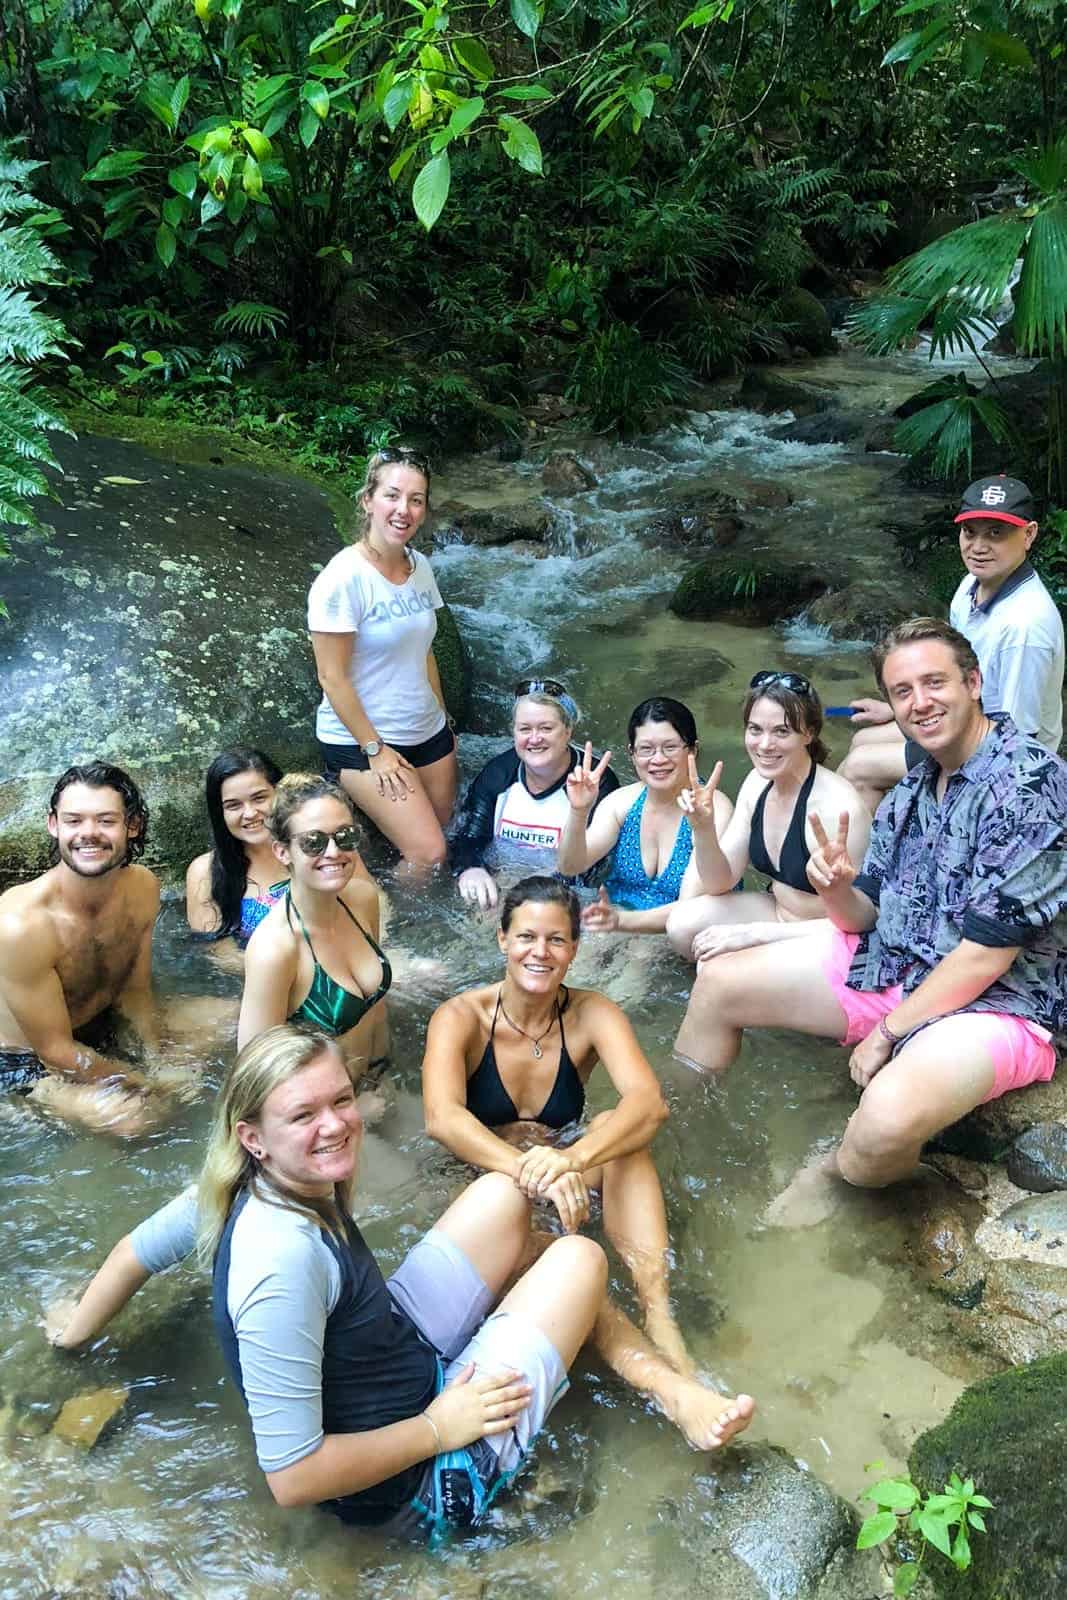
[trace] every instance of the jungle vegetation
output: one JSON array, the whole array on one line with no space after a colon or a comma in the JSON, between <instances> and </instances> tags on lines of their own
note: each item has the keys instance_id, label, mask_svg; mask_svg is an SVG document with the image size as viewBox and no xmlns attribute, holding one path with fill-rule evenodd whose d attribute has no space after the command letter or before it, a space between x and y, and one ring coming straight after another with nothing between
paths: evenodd
<instances>
[{"instance_id":1,"label":"jungle vegetation","mask_svg":"<svg viewBox=\"0 0 1067 1600\"><path fill-rule=\"evenodd\" d=\"M719 0L694 8L664 0L5 0L0 18L0 521L24 516L57 418L39 392L106 411L142 408L280 443L311 465L352 478L369 449L401 434L441 446L507 434L542 390L555 390L605 430L642 428L694 382L825 340L815 296L851 301L888 269L886 289L853 316L853 334L874 350L890 350L929 328L939 349L982 344L1018 257L1015 344L1049 359L1049 429L1024 443L1054 501L1067 502L1067 154L1058 84L1067 37L1067 8L1051 0ZM975 427L1008 438L1013 424L991 392L951 379L908 421L906 442L949 473L966 460Z\"/></svg>"}]
</instances>

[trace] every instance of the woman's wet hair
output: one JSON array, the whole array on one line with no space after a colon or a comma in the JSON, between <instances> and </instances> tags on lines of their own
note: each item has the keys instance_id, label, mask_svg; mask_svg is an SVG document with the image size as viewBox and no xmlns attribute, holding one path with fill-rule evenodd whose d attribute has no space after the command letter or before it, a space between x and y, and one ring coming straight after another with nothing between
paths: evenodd
<instances>
[{"instance_id":1,"label":"woman's wet hair","mask_svg":"<svg viewBox=\"0 0 1067 1600\"><path fill-rule=\"evenodd\" d=\"M422 475L426 484L426 504L429 509L430 501L431 471L428 460L422 452L412 447L400 445L383 448L367 458L363 483L358 493L359 503L364 510L364 532L369 525L369 517L363 502L374 494L379 484L383 470L390 465L400 465L410 467Z\"/></svg>"},{"instance_id":2,"label":"woman's wet hair","mask_svg":"<svg viewBox=\"0 0 1067 1600\"><path fill-rule=\"evenodd\" d=\"M812 759L817 765L824 765L829 755L829 749L821 737L823 714L820 698L814 688L810 686L808 694L800 694L789 688L781 680L772 680L748 690L743 703L742 722L746 726L755 704L761 700L770 700L780 708L785 721L794 732L813 735L808 749Z\"/></svg>"},{"instance_id":3,"label":"woman's wet hair","mask_svg":"<svg viewBox=\"0 0 1067 1600\"><path fill-rule=\"evenodd\" d=\"M272 838L285 845L290 843L292 817L305 805L317 799L334 799L348 811L354 825L359 828L355 805L348 793L336 781L320 775L308 773L291 773L281 778L277 785L267 823Z\"/></svg>"},{"instance_id":4,"label":"woman's wet hair","mask_svg":"<svg viewBox=\"0 0 1067 1600\"><path fill-rule=\"evenodd\" d=\"M256 1186L261 1165L242 1144L236 1130L240 1122L258 1122L270 1093L328 1054L349 1072L335 1040L327 1035L285 1023L271 1028L251 1041L238 1053L220 1089L198 1190L198 1251L201 1261L210 1267L232 1206L243 1188L248 1187L261 1199L309 1215L332 1231L343 1227L343 1219L350 1215L355 1176L335 1186L335 1205L321 1208L307 1198L289 1194L272 1181Z\"/></svg>"},{"instance_id":5,"label":"woman's wet hair","mask_svg":"<svg viewBox=\"0 0 1067 1600\"><path fill-rule=\"evenodd\" d=\"M570 735L580 718L580 713L576 704L569 695L557 696L544 692L529 692L516 697L513 712L513 726L518 714L518 709L521 704L527 702L540 707L553 710L559 717Z\"/></svg>"},{"instance_id":6,"label":"woman's wet hair","mask_svg":"<svg viewBox=\"0 0 1067 1600\"><path fill-rule=\"evenodd\" d=\"M246 846L227 829L223 807L222 789L227 780L249 772L258 773L273 789L282 777L282 771L269 755L253 747L234 747L221 752L211 763L205 776L205 796L213 843L210 861L210 893L219 913L219 927L208 936L212 940L234 935L241 929L241 902L245 892L248 864Z\"/></svg>"},{"instance_id":7,"label":"woman's wet hair","mask_svg":"<svg viewBox=\"0 0 1067 1600\"><path fill-rule=\"evenodd\" d=\"M509 890L502 903L500 925L504 933L508 932L515 913L525 903L558 905L565 911L569 919L572 939L578 940L580 933L580 905L575 891L558 878L538 875L522 879Z\"/></svg>"},{"instance_id":8,"label":"woman's wet hair","mask_svg":"<svg viewBox=\"0 0 1067 1600\"><path fill-rule=\"evenodd\" d=\"M630 715L627 732L628 746L633 749L638 728L649 722L664 722L673 727L682 741L692 751L699 744L695 719L690 709L681 702L669 697L652 697L640 703Z\"/></svg>"},{"instance_id":9,"label":"woman's wet hair","mask_svg":"<svg viewBox=\"0 0 1067 1600\"><path fill-rule=\"evenodd\" d=\"M125 821L130 830L123 867L142 858L146 846L149 820L149 809L135 781L120 768L104 761L95 761L90 763L71 766L57 780L49 801L49 816L56 816L63 792L69 787L79 783L94 789L110 788L118 793L122 799ZM54 866L59 860L57 840L52 839L50 847L50 861Z\"/></svg>"}]
</instances>

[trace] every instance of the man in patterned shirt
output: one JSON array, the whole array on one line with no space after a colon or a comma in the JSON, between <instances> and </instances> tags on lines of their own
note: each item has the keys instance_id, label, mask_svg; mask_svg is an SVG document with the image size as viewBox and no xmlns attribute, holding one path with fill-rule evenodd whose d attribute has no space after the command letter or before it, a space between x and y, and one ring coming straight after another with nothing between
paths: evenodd
<instances>
[{"instance_id":1,"label":"man in patterned shirt","mask_svg":"<svg viewBox=\"0 0 1067 1600\"><path fill-rule=\"evenodd\" d=\"M847 816L829 830L812 818L821 847L812 855L807 873L830 922L795 941L713 957L702 962L675 1052L702 1070L722 1070L735 1058L744 1026L786 1027L837 1039L852 1049L849 1070L864 1093L837 1150L808 1175L808 1191L821 1186L820 1205L793 1220L816 1220L839 1177L855 1185L883 1186L913 1171L925 1140L985 1101L1054 1073L1054 1035L1067 1033L1067 764L1018 730L1007 714L984 714L978 661L968 641L946 622L922 617L893 629L876 652L877 675L902 731L926 753L878 809L863 867L858 874L847 853Z\"/></svg>"}]
</instances>

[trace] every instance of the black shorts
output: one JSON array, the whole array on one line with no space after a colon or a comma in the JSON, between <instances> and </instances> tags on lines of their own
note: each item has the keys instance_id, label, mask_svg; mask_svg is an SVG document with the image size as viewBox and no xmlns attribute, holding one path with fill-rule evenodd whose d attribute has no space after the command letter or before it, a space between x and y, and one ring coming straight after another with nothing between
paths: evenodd
<instances>
[{"instance_id":1,"label":"black shorts","mask_svg":"<svg viewBox=\"0 0 1067 1600\"><path fill-rule=\"evenodd\" d=\"M443 759L455 750L455 737L447 722L438 733L422 743L407 746L389 742L389 746L415 768L427 767ZM324 775L337 781L344 770L370 771L370 762L359 744L328 744L319 740L319 747L323 762Z\"/></svg>"}]
</instances>

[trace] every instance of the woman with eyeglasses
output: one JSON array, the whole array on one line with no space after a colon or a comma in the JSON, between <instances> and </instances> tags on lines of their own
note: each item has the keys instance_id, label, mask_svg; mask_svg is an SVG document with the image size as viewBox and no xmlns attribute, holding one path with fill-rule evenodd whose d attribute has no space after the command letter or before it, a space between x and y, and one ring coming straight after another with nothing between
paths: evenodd
<instances>
[{"instance_id":1,"label":"woman with eyeglasses","mask_svg":"<svg viewBox=\"0 0 1067 1600\"><path fill-rule=\"evenodd\" d=\"M707 783L701 786L695 768L678 801L692 828L703 893L673 908L667 923L668 938L678 952L699 962L727 952L794 937L810 931L810 922L825 915L822 902L807 881L808 856L817 845L810 818L815 812L825 818L848 818L848 850L858 867L865 851L872 818L852 784L824 766L828 751L821 738L823 715L818 695L806 677L795 673L764 670L753 676L743 706L744 740L753 770L743 783L731 818L725 828L713 808L723 764L717 763ZM729 892L749 866L770 880L767 891Z\"/></svg>"},{"instance_id":2,"label":"woman with eyeglasses","mask_svg":"<svg viewBox=\"0 0 1067 1600\"><path fill-rule=\"evenodd\" d=\"M279 781L268 820L275 856L289 871L289 882L281 898L253 934L246 951L245 980L238 1029L239 1048L270 1028L285 1021L312 1027L337 1038L347 1059L364 1058L373 1070L384 1063L388 1033L382 1002L393 981L390 964L379 944L379 898L374 884L356 875L360 837L350 796L332 780L308 774L291 774Z\"/></svg>"},{"instance_id":3,"label":"woman with eyeglasses","mask_svg":"<svg viewBox=\"0 0 1067 1600\"><path fill-rule=\"evenodd\" d=\"M635 708L628 722L628 745L638 782L619 788L598 806L599 786L611 752L593 765L591 744L567 778L568 814L559 849L559 871L567 876L583 873L610 854L609 876L595 903L583 909L582 926L593 931L664 932L671 907L703 892L689 819L679 809L678 800L694 769L698 745L695 719L687 706L669 697L652 697ZM709 799L718 828L725 828L733 810L730 800L715 790Z\"/></svg>"},{"instance_id":4,"label":"woman with eyeglasses","mask_svg":"<svg viewBox=\"0 0 1067 1600\"><path fill-rule=\"evenodd\" d=\"M407 870L416 871L446 861L444 830L454 806L457 778L455 740L445 709L439 674L432 650L442 599L427 559L410 547L429 510L430 471L424 457L403 447L379 451L369 459L361 499L365 519L361 539L336 554L311 585L307 618L323 697L315 724L326 775L339 781L359 808L400 851Z\"/></svg>"},{"instance_id":5,"label":"woman with eyeglasses","mask_svg":"<svg viewBox=\"0 0 1067 1600\"><path fill-rule=\"evenodd\" d=\"M524 678L514 686L513 746L492 758L470 784L460 807L449 854L462 898L487 910L497 905L499 892L490 864L490 858L520 860L524 872L537 867L554 868L560 837L570 808L565 785L568 775L581 762L581 752L571 741L580 712L563 685L552 679ZM619 780L609 766L601 774L599 799L618 789Z\"/></svg>"}]
</instances>

